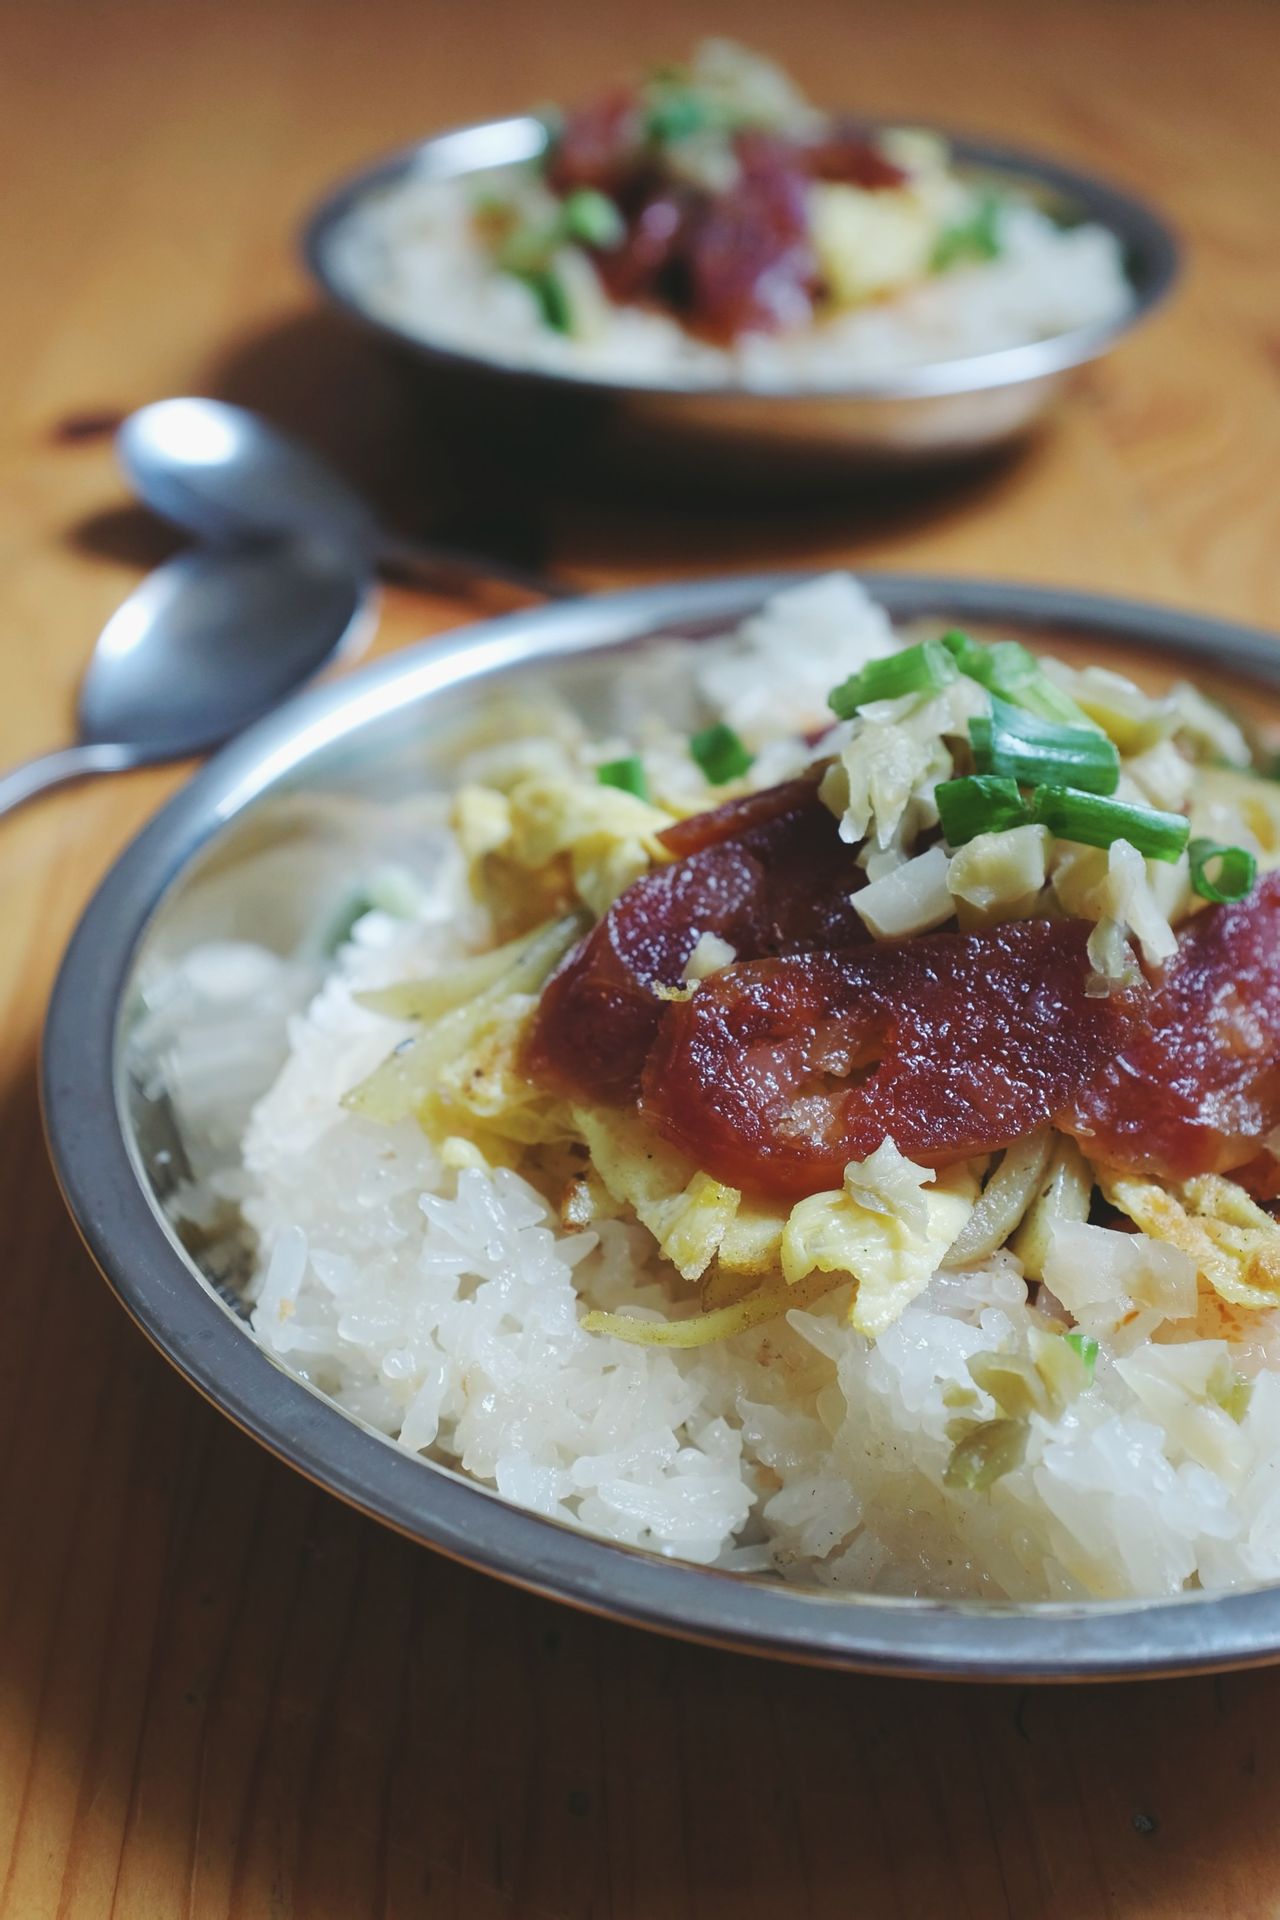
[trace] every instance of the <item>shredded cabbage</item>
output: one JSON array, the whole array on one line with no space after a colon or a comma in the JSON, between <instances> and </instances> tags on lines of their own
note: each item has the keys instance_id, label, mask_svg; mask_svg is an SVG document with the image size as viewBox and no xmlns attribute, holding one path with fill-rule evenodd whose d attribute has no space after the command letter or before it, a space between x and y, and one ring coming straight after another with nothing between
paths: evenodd
<instances>
[{"instance_id":1,"label":"shredded cabbage","mask_svg":"<svg viewBox=\"0 0 1280 1920\"><path fill-rule=\"evenodd\" d=\"M619 1313L595 1311L586 1314L581 1323L586 1332L613 1336L633 1344L692 1349L725 1340L776 1319L795 1308L807 1308L848 1282L844 1273L816 1272L792 1286L777 1280L736 1303L679 1319L642 1318L639 1311Z\"/></svg>"},{"instance_id":2,"label":"shredded cabbage","mask_svg":"<svg viewBox=\"0 0 1280 1920\"><path fill-rule=\"evenodd\" d=\"M1050 1128L1043 1128L1012 1145L1003 1155L999 1167L987 1183L970 1218L948 1250L943 1265L948 1268L963 1266L985 1258L1005 1243L1024 1216L1046 1174L1053 1151L1054 1136Z\"/></svg>"},{"instance_id":3,"label":"shredded cabbage","mask_svg":"<svg viewBox=\"0 0 1280 1920\"><path fill-rule=\"evenodd\" d=\"M1027 825L977 835L951 856L946 883L951 894L978 910L980 914L998 919L1017 918L1035 903L1044 884L1051 837L1046 827Z\"/></svg>"},{"instance_id":4,"label":"shredded cabbage","mask_svg":"<svg viewBox=\"0 0 1280 1920\"><path fill-rule=\"evenodd\" d=\"M948 886L949 857L941 845L936 845L870 883L852 897L855 908L875 938L890 939L928 931L949 919L954 911L954 901Z\"/></svg>"}]
</instances>

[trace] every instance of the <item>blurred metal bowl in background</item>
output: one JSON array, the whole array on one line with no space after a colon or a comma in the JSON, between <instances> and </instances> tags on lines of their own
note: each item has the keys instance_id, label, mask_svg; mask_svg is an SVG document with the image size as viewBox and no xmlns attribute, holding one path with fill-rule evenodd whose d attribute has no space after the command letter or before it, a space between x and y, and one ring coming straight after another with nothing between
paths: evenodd
<instances>
[{"instance_id":1,"label":"blurred metal bowl in background","mask_svg":"<svg viewBox=\"0 0 1280 1920\"><path fill-rule=\"evenodd\" d=\"M517 364L431 340L429 315L418 332L381 314L350 236L362 210L409 179L455 179L533 159L545 147L546 129L534 116L520 116L439 134L374 165L333 188L308 217L302 233L302 253L313 276L334 303L412 351L432 380L444 422L541 445L545 454L615 467L665 461L671 477L738 486L789 483L800 477L826 482L859 470L952 461L989 452L1015 441L1040 421L1074 370L1100 357L1150 313L1169 292L1178 271L1178 248L1169 226L1143 202L1100 179L1000 144L946 132L957 168L969 178L1018 186L1057 219L1096 222L1120 241L1133 293L1131 308L1116 318L1027 344L802 390L627 382ZM860 121L871 132L888 122Z\"/></svg>"},{"instance_id":2,"label":"blurred metal bowl in background","mask_svg":"<svg viewBox=\"0 0 1280 1920\"><path fill-rule=\"evenodd\" d=\"M183 1151L161 1077L130 1048L140 971L210 938L253 939L289 952L326 898L372 857L412 857L413 806L426 789L447 789L461 754L496 729L530 726L548 700L576 712L590 730L615 728L638 697L675 710L690 697L689 650L672 648L673 634L697 638L732 627L784 583L776 577L651 588L518 614L401 653L293 701L222 752L142 833L105 879L72 940L54 994L45 1037L43 1091L48 1139L64 1193L87 1244L122 1303L177 1368L240 1426L304 1474L386 1524L476 1568L613 1618L715 1644L819 1664L920 1675L1032 1680L1162 1674L1258 1663L1280 1656L1280 1588L1144 1602L1022 1605L899 1599L786 1586L779 1580L720 1572L613 1545L513 1506L456 1472L404 1452L281 1369L251 1337L226 1276L204 1274L167 1220L162 1202L181 1172ZM1190 667L1208 688L1243 675L1263 716L1280 717L1280 643L1267 635L1156 607L1028 587L916 576L867 576L867 585L899 622L961 620L979 631L1045 635L1157 678Z\"/></svg>"}]
</instances>

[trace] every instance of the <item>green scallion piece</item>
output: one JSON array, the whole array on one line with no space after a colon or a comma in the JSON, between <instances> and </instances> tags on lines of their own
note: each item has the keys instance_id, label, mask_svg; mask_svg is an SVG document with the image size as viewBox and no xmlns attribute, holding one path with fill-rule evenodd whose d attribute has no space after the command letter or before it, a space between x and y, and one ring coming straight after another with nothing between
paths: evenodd
<instances>
[{"instance_id":1,"label":"green scallion piece","mask_svg":"<svg viewBox=\"0 0 1280 1920\"><path fill-rule=\"evenodd\" d=\"M1188 847L1192 889L1199 897L1214 903L1233 903L1244 899L1253 889L1257 876L1257 861L1253 854L1240 846L1218 843L1206 838L1197 838L1190 841ZM1216 878L1210 876L1210 864L1217 864Z\"/></svg>"},{"instance_id":2,"label":"green scallion piece","mask_svg":"<svg viewBox=\"0 0 1280 1920\"><path fill-rule=\"evenodd\" d=\"M734 729L724 723L718 723L694 734L689 741L690 754L710 783L714 785L722 785L745 774L753 763L754 758Z\"/></svg>"},{"instance_id":3,"label":"green scallion piece","mask_svg":"<svg viewBox=\"0 0 1280 1920\"><path fill-rule=\"evenodd\" d=\"M553 330L565 334L572 333L573 317L570 297L562 276L549 266L543 270L517 274L530 289L537 299L544 320Z\"/></svg>"},{"instance_id":4,"label":"green scallion piece","mask_svg":"<svg viewBox=\"0 0 1280 1920\"><path fill-rule=\"evenodd\" d=\"M1015 780L995 775L978 775L942 782L935 789L935 799L944 835L951 848L957 848L981 834L995 832L1027 823L1030 817Z\"/></svg>"},{"instance_id":5,"label":"green scallion piece","mask_svg":"<svg viewBox=\"0 0 1280 1920\"><path fill-rule=\"evenodd\" d=\"M642 800L649 801L650 795L647 778L641 757L633 755L597 766L597 783L628 792Z\"/></svg>"},{"instance_id":6,"label":"green scallion piece","mask_svg":"<svg viewBox=\"0 0 1280 1920\"><path fill-rule=\"evenodd\" d=\"M1001 201L995 193L988 191L980 195L971 214L964 220L943 230L936 242L930 264L933 272L941 272L962 263L982 263L996 258L1000 251L998 224Z\"/></svg>"},{"instance_id":7,"label":"green scallion piece","mask_svg":"<svg viewBox=\"0 0 1280 1920\"><path fill-rule=\"evenodd\" d=\"M583 188L571 192L562 203L560 211L560 230L564 238L596 249L609 249L617 246L625 236L626 226L623 216L613 200L595 189Z\"/></svg>"},{"instance_id":8,"label":"green scallion piece","mask_svg":"<svg viewBox=\"0 0 1280 1920\"><path fill-rule=\"evenodd\" d=\"M691 89L673 85L663 87L649 106L645 119L645 132L650 141L660 146L672 144L708 129L715 122L710 102Z\"/></svg>"},{"instance_id":9,"label":"green scallion piece","mask_svg":"<svg viewBox=\"0 0 1280 1920\"><path fill-rule=\"evenodd\" d=\"M1096 732L1100 731L1073 699L1053 683L1034 654L1015 640L984 644L959 629L943 634L941 643L947 648L962 673L983 685L992 694L1047 721Z\"/></svg>"},{"instance_id":10,"label":"green scallion piece","mask_svg":"<svg viewBox=\"0 0 1280 1920\"><path fill-rule=\"evenodd\" d=\"M968 723L977 772L1010 777L1023 786L1062 785L1100 794L1113 794L1120 778L1119 756L1115 745L1097 729L1059 725L1029 713L993 694L991 715L976 717Z\"/></svg>"},{"instance_id":11,"label":"green scallion piece","mask_svg":"<svg viewBox=\"0 0 1280 1920\"><path fill-rule=\"evenodd\" d=\"M1040 787L1032 797L1032 819L1048 828L1056 837L1104 849L1123 838L1145 857L1175 862L1188 844L1189 826L1185 816L1118 801L1069 787L1048 785Z\"/></svg>"},{"instance_id":12,"label":"green scallion piece","mask_svg":"<svg viewBox=\"0 0 1280 1920\"><path fill-rule=\"evenodd\" d=\"M1079 1357L1084 1365L1088 1378L1093 1380L1099 1348L1097 1339L1077 1332L1068 1332L1062 1336L1065 1342Z\"/></svg>"},{"instance_id":13,"label":"green scallion piece","mask_svg":"<svg viewBox=\"0 0 1280 1920\"><path fill-rule=\"evenodd\" d=\"M850 719L860 707L871 702L913 694L937 691L957 679L957 668L949 652L938 640L928 640L872 662L833 690L828 697L828 706L841 719Z\"/></svg>"}]
</instances>

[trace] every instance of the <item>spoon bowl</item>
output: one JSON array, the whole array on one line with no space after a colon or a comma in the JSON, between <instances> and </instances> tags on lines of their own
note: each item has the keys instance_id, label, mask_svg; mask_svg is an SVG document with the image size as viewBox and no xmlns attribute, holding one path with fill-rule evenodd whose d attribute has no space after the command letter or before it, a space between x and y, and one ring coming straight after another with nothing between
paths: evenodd
<instances>
[{"instance_id":1,"label":"spoon bowl","mask_svg":"<svg viewBox=\"0 0 1280 1920\"><path fill-rule=\"evenodd\" d=\"M570 589L535 572L455 548L404 540L381 525L371 506L315 452L248 409L201 397L176 397L147 405L127 418L117 434L117 454L129 484L140 499L164 519L212 545L235 546L297 538L320 540L369 569L378 562L445 584L501 582L540 598L568 597Z\"/></svg>"},{"instance_id":2,"label":"spoon bowl","mask_svg":"<svg viewBox=\"0 0 1280 1920\"><path fill-rule=\"evenodd\" d=\"M203 752L235 735L365 636L369 593L368 571L339 549L302 542L237 550L195 550L179 555L148 576L106 623L84 676L78 703L78 743L34 759L0 778L0 816L46 789L95 772L115 771Z\"/></svg>"},{"instance_id":3,"label":"spoon bowl","mask_svg":"<svg viewBox=\"0 0 1280 1920\"><path fill-rule=\"evenodd\" d=\"M317 454L247 409L205 398L183 397L153 402L126 418L117 435L117 454L128 481L141 500L165 519L211 544L231 546L297 536L320 536L371 561L379 543L379 528L370 506Z\"/></svg>"},{"instance_id":4,"label":"spoon bowl","mask_svg":"<svg viewBox=\"0 0 1280 1920\"><path fill-rule=\"evenodd\" d=\"M242 730L350 645L357 635L368 582L343 555L315 545L184 552L151 574L106 623L82 682L78 707L80 737L86 741L124 744L163 758L207 750Z\"/></svg>"}]
</instances>

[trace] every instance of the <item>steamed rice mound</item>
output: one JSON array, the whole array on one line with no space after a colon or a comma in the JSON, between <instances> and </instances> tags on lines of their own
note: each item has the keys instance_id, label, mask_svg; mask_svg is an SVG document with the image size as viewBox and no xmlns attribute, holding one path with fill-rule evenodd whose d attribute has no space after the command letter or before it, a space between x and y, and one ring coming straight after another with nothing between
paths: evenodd
<instances>
[{"instance_id":1,"label":"steamed rice mound","mask_svg":"<svg viewBox=\"0 0 1280 1920\"><path fill-rule=\"evenodd\" d=\"M150 986L138 1043L167 1085L186 1136L193 1177L172 1203L185 1231L213 1244L232 1218L256 1248L248 1289L254 1334L284 1366L410 1453L469 1475L517 1504L620 1543L696 1562L855 1591L1025 1600L1149 1596L1280 1578L1280 1320L1272 1310L1234 1310L1154 1241L1076 1222L1036 1285L1008 1245L966 1267L939 1270L873 1339L850 1324L851 1285L720 1343L687 1350L642 1345L584 1329L585 1311L679 1320L699 1303L628 1208L567 1226L537 1183L462 1135L431 1135L411 1115L388 1125L342 1103L415 1028L360 1005L357 994L437 973L493 940L455 833L443 823L422 837L414 901L361 914L316 992L310 966L240 942L198 949ZM895 644L885 617L853 583L835 578L784 595L699 669L704 698L753 742L758 784L792 771L795 730L810 726L832 681ZM957 1423L1001 1424L982 1358L1060 1348L1064 1310L1099 1343L1090 1370L1021 1415L1021 1456L995 1473L956 1477ZM1105 1241L1127 1240L1143 1266L1132 1311L1114 1326L1072 1277L1107 1268ZM655 768L672 748L655 734L647 750ZM271 1080L254 1104L244 1091Z\"/></svg>"}]
</instances>

